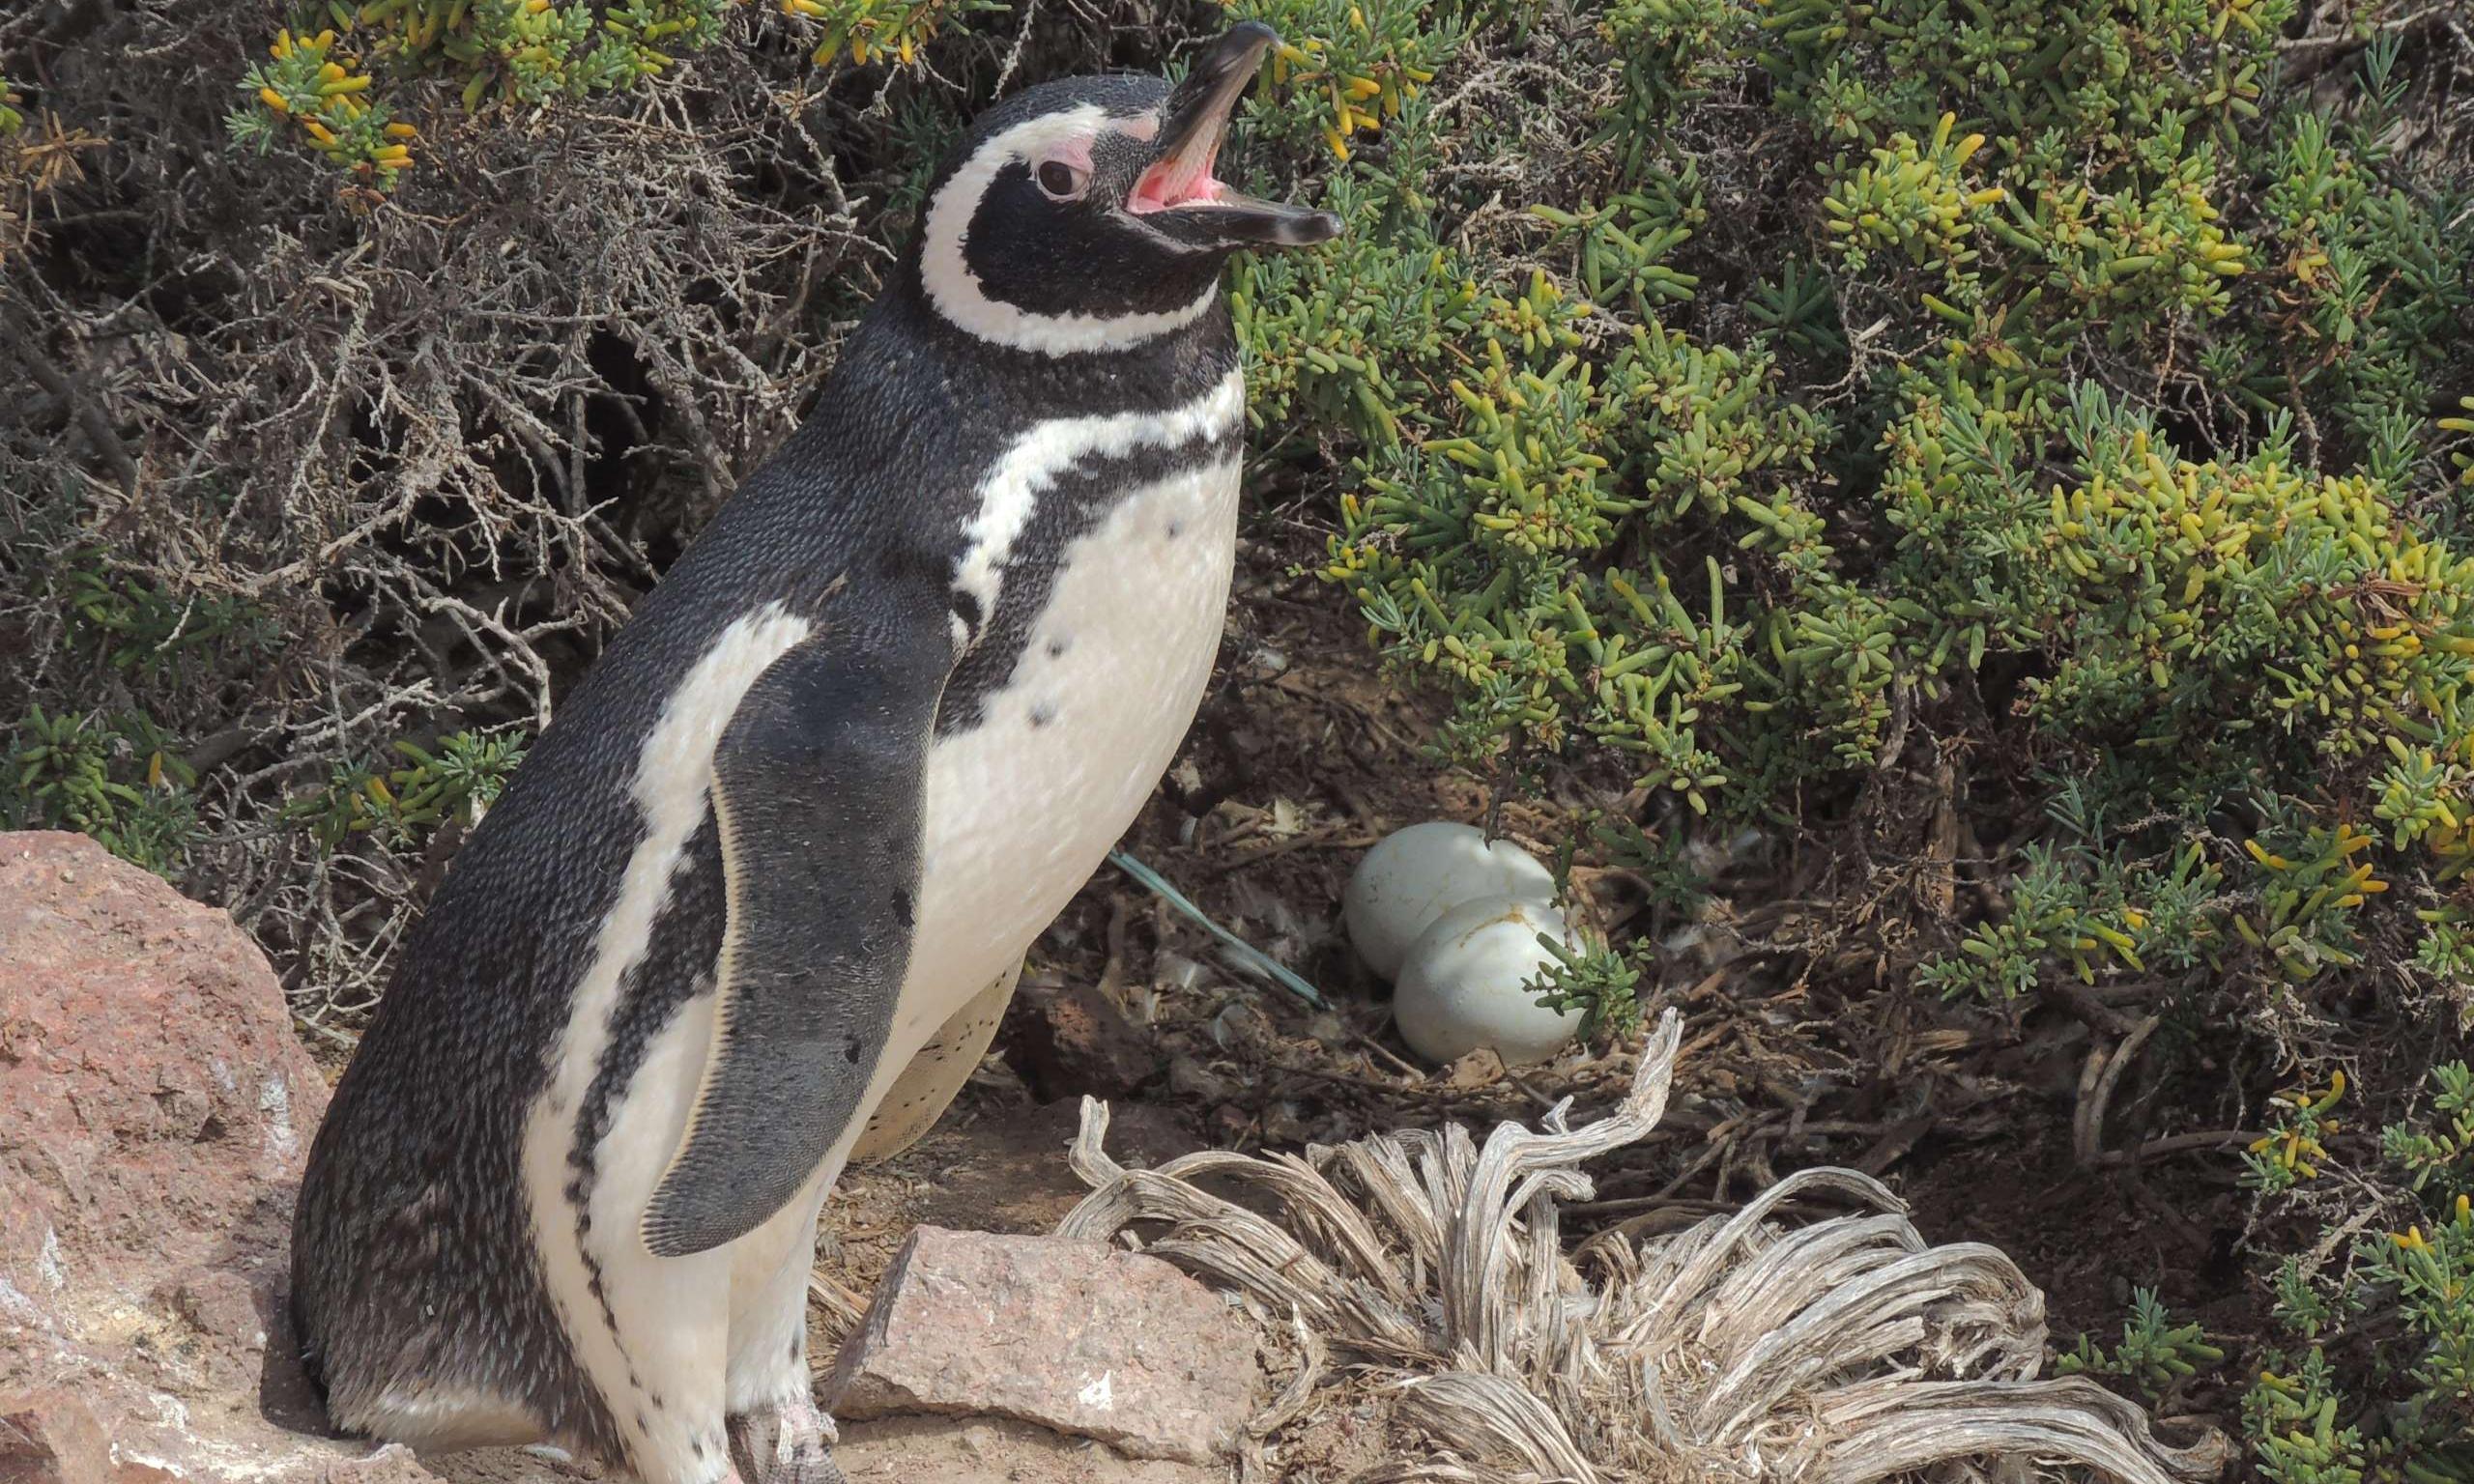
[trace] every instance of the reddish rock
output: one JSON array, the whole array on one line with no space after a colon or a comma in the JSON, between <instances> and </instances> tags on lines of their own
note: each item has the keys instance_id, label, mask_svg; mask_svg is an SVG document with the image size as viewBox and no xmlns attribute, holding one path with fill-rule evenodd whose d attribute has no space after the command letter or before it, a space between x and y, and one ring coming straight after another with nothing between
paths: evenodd
<instances>
[{"instance_id":1,"label":"reddish rock","mask_svg":"<svg viewBox=\"0 0 2474 1484\"><path fill-rule=\"evenodd\" d=\"M1007 1060L1045 1102L1086 1096L1120 1099L1150 1082L1162 1071L1165 1057L1153 1040L1094 985L1022 983L1002 1031L1001 1044Z\"/></svg>"},{"instance_id":2,"label":"reddish rock","mask_svg":"<svg viewBox=\"0 0 2474 1484\"><path fill-rule=\"evenodd\" d=\"M326 1082L291 1029L283 997L259 952L223 912L187 900L159 878L113 858L82 835L23 834L0 837L0 1179L12 1218L0 1230L0 1277L36 1301L72 1287L82 1295L107 1288L142 1302L178 1269L205 1263L262 1289L275 1279L299 1161L327 1099Z\"/></svg>"},{"instance_id":3,"label":"reddish rock","mask_svg":"<svg viewBox=\"0 0 2474 1484\"><path fill-rule=\"evenodd\" d=\"M64 1388L48 1388L0 1397L0 1484L112 1484L110 1444L101 1425L84 1402Z\"/></svg>"},{"instance_id":4,"label":"reddish rock","mask_svg":"<svg viewBox=\"0 0 2474 1484\"><path fill-rule=\"evenodd\" d=\"M81 835L0 833L0 1393L15 1411L0 1421L0 1481L129 1484L248 1478L254 1484L323 1484L329 1478L397 1484L429 1477L405 1450L306 1436L280 1426L318 1427L317 1411L277 1324L298 1170L328 1097L325 1079L294 1035L282 993L259 952L223 912L186 899L156 875L117 860Z\"/></svg>"},{"instance_id":5,"label":"reddish rock","mask_svg":"<svg viewBox=\"0 0 2474 1484\"><path fill-rule=\"evenodd\" d=\"M1109 1443L1132 1457L1207 1464L1234 1450L1241 1428L1256 1408L1261 1378L1251 1330L1222 1299L1164 1261L1093 1242L918 1228L882 1280L864 1323L845 1344L825 1396L835 1416L863 1419L905 1413L1009 1416Z\"/></svg>"}]
</instances>

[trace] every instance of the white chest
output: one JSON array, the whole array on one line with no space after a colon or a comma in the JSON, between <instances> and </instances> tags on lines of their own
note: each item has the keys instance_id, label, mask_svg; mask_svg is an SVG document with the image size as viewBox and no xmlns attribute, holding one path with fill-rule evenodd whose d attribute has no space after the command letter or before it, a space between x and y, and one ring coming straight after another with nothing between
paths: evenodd
<instances>
[{"instance_id":1,"label":"white chest","mask_svg":"<svg viewBox=\"0 0 2474 1484\"><path fill-rule=\"evenodd\" d=\"M1131 491L1101 524L1067 546L1050 596L1007 682L985 699L979 727L936 742L929 757L920 900L911 961L894 1029L894 1052L924 1040L1023 952L1095 870L1142 806L1176 752L1207 685L1221 638L1234 549L1239 462L1234 454Z\"/></svg>"}]
</instances>

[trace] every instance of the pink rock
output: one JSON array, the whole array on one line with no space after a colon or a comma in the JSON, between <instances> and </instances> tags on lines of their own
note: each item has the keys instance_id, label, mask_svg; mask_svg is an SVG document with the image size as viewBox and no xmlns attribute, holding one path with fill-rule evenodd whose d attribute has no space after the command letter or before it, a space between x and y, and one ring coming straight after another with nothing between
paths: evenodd
<instances>
[{"instance_id":1,"label":"pink rock","mask_svg":"<svg viewBox=\"0 0 2474 1484\"><path fill-rule=\"evenodd\" d=\"M379 1482L429 1478L408 1453L292 1432L323 1424L278 1323L291 1212L302 1158L329 1097L325 1078L293 1033L283 995L260 953L223 912L185 899L165 882L72 833L0 834L0 1393L42 1430L18 1426L22 1457L0 1420L0 1481L126 1484L249 1478L255 1484L318 1484L331 1476Z\"/></svg>"},{"instance_id":2,"label":"pink rock","mask_svg":"<svg viewBox=\"0 0 2474 1484\"><path fill-rule=\"evenodd\" d=\"M56 1387L0 1397L0 1484L113 1484L109 1442L91 1410L72 1392Z\"/></svg>"},{"instance_id":3,"label":"pink rock","mask_svg":"<svg viewBox=\"0 0 2474 1484\"><path fill-rule=\"evenodd\" d=\"M1133 1457L1205 1464L1233 1452L1242 1425L1256 1409L1261 1379L1251 1331L1224 1301L1165 1262L1100 1244L1049 1238L959 1232L924 1226L914 1231L881 1282L865 1321L846 1343L825 1394L833 1415L857 1419L910 1413L1007 1416L1108 1442Z\"/></svg>"}]
</instances>

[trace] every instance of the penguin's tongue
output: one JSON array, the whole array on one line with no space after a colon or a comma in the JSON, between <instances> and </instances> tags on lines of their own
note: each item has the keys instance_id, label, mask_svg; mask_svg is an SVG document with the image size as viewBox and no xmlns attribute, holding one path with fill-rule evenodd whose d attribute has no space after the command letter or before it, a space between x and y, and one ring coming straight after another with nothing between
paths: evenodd
<instances>
[{"instance_id":1,"label":"penguin's tongue","mask_svg":"<svg viewBox=\"0 0 2474 1484\"><path fill-rule=\"evenodd\" d=\"M1221 201L1227 187L1213 176L1221 129L1211 126L1208 138L1194 141L1201 148L1189 147L1159 160L1145 170L1128 199L1128 210L1136 214L1147 214L1188 205Z\"/></svg>"}]
</instances>

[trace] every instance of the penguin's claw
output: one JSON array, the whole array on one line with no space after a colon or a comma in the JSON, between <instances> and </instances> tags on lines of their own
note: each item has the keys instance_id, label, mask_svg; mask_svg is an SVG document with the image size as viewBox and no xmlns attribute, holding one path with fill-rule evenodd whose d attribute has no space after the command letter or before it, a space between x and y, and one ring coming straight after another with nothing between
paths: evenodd
<instances>
[{"instance_id":1,"label":"penguin's claw","mask_svg":"<svg viewBox=\"0 0 2474 1484\"><path fill-rule=\"evenodd\" d=\"M730 1448L736 1474L747 1484L845 1484L845 1477L831 1457L831 1445L840 1440L833 1421L811 1401L803 1399L776 1409L747 1413L728 1419Z\"/></svg>"}]
</instances>

